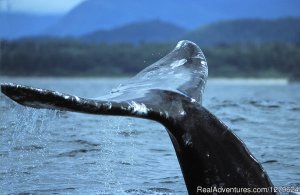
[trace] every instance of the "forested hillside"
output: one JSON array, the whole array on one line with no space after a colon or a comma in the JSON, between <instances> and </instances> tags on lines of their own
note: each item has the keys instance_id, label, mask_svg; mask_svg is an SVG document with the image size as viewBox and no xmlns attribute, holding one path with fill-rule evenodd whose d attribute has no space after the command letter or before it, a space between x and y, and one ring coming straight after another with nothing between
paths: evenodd
<instances>
[{"instance_id":1,"label":"forested hillside","mask_svg":"<svg viewBox=\"0 0 300 195\"><path fill-rule=\"evenodd\" d=\"M70 39L52 39L44 40L26 40L20 41L4 42L0 67L1 75L26 76L109 76L132 75L159 59L173 49L174 44L152 44L150 43L137 45L127 44L89 44ZM225 77L288 77L294 79L300 79L300 44L280 43L270 43L266 44L239 44L223 45L202 48L208 61L210 76Z\"/></svg>"},{"instance_id":2,"label":"forested hillside","mask_svg":"<svg viewBox=\"0 0 300 195\"><path fill-rule=\"evenodd\" d=\"M202 49L208 60L210 76L223 77L287 77L291 79L300 79L300 19L291 18L274 20L240 20L215 23L183 35L185 31L181 28L158 20L141 23L136 23L109 31L99 31L83 37L77 38L37 37L25 38L13 41L1 40L0 75L27 76L109 76L132 75L159 59L172 50L175 46L176 42L182 39L186 39L196 42Z\"/></svg>"}]
</instances>

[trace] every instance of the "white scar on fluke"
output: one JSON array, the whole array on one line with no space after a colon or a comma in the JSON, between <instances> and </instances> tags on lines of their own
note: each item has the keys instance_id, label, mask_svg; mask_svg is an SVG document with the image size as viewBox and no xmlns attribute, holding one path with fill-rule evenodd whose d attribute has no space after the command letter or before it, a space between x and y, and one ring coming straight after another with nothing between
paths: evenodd
<instances>
[{"instance_id":1,"label":"white scar on fluke","mask_svg":"<svg viewBox=\"0 0 300 195\"><path fill-rule=\"evenodd\" d=\"M129 102L131 103L127 103L129 104L129 108L132 109L132 112L137 114L140 115L146 115L148 113L148 109L145 104L141 103L138 103L134 101Z\"/></svg>"}]
</instances>

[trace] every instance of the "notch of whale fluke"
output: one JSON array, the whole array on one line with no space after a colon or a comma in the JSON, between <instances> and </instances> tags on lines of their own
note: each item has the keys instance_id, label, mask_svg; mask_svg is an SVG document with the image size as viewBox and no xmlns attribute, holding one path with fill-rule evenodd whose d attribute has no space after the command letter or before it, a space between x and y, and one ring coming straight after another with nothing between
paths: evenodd
<instances>
[{"instance_id":1,"label":"notch of whale fluke","mask_svg":"<svg viewBox=\"0 0 300 195\"><path fill-rule=\"evenodd\" d=\"M92 99L84 98L48 90L13 84L1 84L1 92L20 104L36 108L44 108L103 115L114 115L138 117L157 121L165 126L175 149L189 194L197 194L198 187L246 188L251 190L253 188L267 188L273 186L263 168L248 150L241 140L229 129L212 114L201 105L202 96L208 73L207 63L201 50L196 44L189 41L180 41L172 52L143 70L134 77L105 96ZM274 194L270 190L269 194Z\"/></svg>"}]
</instances>

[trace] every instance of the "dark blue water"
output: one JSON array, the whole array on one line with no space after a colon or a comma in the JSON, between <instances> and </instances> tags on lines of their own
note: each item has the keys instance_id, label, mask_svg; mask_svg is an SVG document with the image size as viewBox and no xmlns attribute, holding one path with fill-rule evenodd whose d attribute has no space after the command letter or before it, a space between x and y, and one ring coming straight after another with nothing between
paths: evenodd
<instances>
[{"instance_id":1,"label":"dark blue water","mask_svg":"<svg viewBox=\"0 0 300 195\"><path fill-rule=\"evenodd\" d=\"M59 194L186 194L186 189L173 147L163 126L154 122L140 119L121 117L98 116L47 110L38 110L18 105L0 94L0 194L14 193ZM243 140L254 155L263 165L275 186L300 186L300 84L287 84L282 81L243 81L213 80L208 82L205 93L203 104L226 124ZM97 97L107 93L124 81L113 79L25 79L1 78L1 82L13 81L18 83L56 90L84 97Z\"/></svg>"}]
</instances>

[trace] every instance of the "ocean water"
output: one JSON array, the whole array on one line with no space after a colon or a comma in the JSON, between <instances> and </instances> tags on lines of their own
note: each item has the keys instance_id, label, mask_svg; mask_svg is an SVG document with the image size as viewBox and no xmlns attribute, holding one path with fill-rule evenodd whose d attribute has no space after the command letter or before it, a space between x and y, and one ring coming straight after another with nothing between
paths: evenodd
<instances>
[{"instance_id":1,"label":"ocean water","mask_svg":"<svg viewBox=\"0 0 300 195\"><path fill-rule=\"evenodd\" d=\"M166 131L162 125L147 120L123 117L100 116L48 110L40 110L24 107L16 104L1 94L0 99L0 194L146 194L187 194L186 188L174 150ZM300 84L288 84L283 81L271 80L209 80L204 94L203 105L207 108L233 130L240 137L266 170L275 186L300 186ZM0 82L12 82L50 89L85 97L96 97L106 94L113 88L122 83L123 79L43 79L1 78Z\"/></svg>"}]
</instances>

